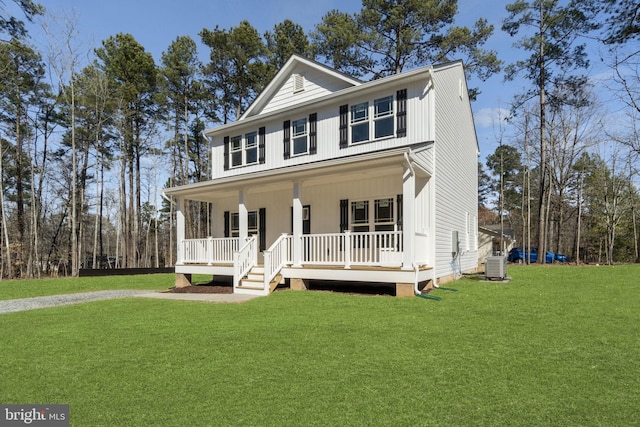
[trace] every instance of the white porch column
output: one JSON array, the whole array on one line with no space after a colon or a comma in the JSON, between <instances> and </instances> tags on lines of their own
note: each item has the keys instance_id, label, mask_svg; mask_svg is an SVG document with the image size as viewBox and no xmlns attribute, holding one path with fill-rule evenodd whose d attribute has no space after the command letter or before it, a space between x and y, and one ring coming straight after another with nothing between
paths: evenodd
<instances>
[{"instance_id":1,"label":"white porch column","mask_svg":"<svg viewBox=\"0 0 640 427\"><path fill-rule=\"evenodd\" d=\"M239 236L240 246L243 246L246 241L248 237L248 211L245 202L245 193L244 189L240 189L239 194Z\"/></svg>"},{"instance_id":2,"label":"white porch column","mask_svg":"<svg viewBox=\"0 0 640 427\"><path fill-rule=\"evenodd\" d=\"M182 265L184 262L184 252L183 254L184 246L183 241L185 238L185 218L184 214L185 208L185 200L182 198L176 198L176 241L177 245L176 258L176 265Z\"/></svg>"},{"instance_id":3,"label":"white porch column","mask_svg":"<svg viewBox=\"0 0 640 427\"><path fill-rule=\"evenodd\" d=\"M302 266L302 235L303 227L302 223L303 221L302 216L303 210L301 198L301 186L300 182L295 182L293 188L293 236L292 243L293 265L297 267Z\"/></svg>"},{"instance_id":4,"label":"white porch column","mask_svg":"<svg viewBox=\"0 0 640 427\"><path fill-rule=\"evenodd\" d=\"M402 223L403 229L403 252L402 269L413 269L415 246L415 215L416 179L414 171L409 166L405 166L403 173L403 205L402 209L403 215Z\"/></svg>"}]
</instances>

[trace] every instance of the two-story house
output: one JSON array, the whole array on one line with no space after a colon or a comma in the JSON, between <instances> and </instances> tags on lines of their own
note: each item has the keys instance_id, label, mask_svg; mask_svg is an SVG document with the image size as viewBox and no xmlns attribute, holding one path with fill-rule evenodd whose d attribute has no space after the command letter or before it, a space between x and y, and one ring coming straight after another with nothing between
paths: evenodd
<instances>
[{"instance_id":1,"label":"two-story house","mask_svg":"<svg viewBox=\"0 0 640 427\"><path fill-rule=\"evenodd\" d=\"M176 286L188 284L192 274L201 273L233 279L234 292L268 294L277 284L288 280L293 289L304 289L310 280L395 283L397 296L413 295L427 284L449 279L477 268L477 167L478 147L462 62L422 68L368 82L359 81L315 62L293 55L238 121L205 131L211 147L212 165L211 180L164 190L177 204L177 239ZM185 239L184 201L189 200L208 202L212 206L211 235L196 239Z\"/></svg>"}]
</instances>

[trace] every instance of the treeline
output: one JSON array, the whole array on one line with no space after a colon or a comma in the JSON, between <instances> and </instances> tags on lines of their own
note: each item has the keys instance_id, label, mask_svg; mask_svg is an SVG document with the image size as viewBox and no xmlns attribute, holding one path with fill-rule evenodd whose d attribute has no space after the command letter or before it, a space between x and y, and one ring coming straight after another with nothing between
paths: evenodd
<instances>
[{"instance_id":1,"label":"treeline","mask_svg":"<svg viewBox=\"0 0 640 427\"><path fill-rule=\"evenodd\" d=\"M0 2L0 163L1 197L0 278L27 277L56 274L77 275L79 267L153 267L173 265L175 256L173 204L166 200L158 200L156 189L207 180L210 166L208 144L201 135L202 129L237 119L294 52L364 79L377 78L421 65L462 58L468 61L468 71L482 80L500 69L496 53L482 48L494 29L482 18L471 28L456 25L457 2L398 1L364 0L361 12L351 15L333 9L309 32L288 19L261 35L247 20L232 28L201 29L200 42L209 50L208 61L202 61L195 41L187 36L177 36L157 62L131 34L115 34L88 52L82 50L75 17L53 18L31 0L13 0L22 10L26 21L42 20L47 47L40 51L29 42L24 21L6 15ZM194 204L187 206L188 237L206 236L210 221L207 205Z\"/></svg>"},{"instance_id":2,"label":"treeline","mask_svg":"<svg viewBox=\"0 0 640 427\"><path fill-rule=\"evenodd\" d=\"M563 253L580 263L640 262L638 219L640 200L637 183L640 148L640 20L637 1L622 0L593 4L586 2L520 2L507 6L509 14L502 28L517 39L515 44L530 56L506 67L506 80L521 78L529 81L529 88L518 96L495 124L497 148L479 167L481 182L479 201L485 224L501 224L502 229L513 230L518 246L538 246L538 254L547 250ZM586 75L590 65L584 35L599 38L600 60L610 69L595 79Z\"/></svg>"},{"instance_id":3,"label":"treeline","mask_svg":"<svg viewBox=\"0 0 640 427\"><path fill-rule=\"evenodd\" d=\"M27 277L56 274L77 275L79 267L148 267L171 266L175 260L173 203L158 199L159 188L207 180L210 168L208 144L201 135L203 129L236 120L294 52L362 79L375 79L423 65L462 58L472 82L486 79L504 68L496 52L483 48L495 30L481 17L470 27L456 25L457 0L363 0L361 11L352 15L332 9L309 31L287 19L262 34L246 20L231 28L201 29L199 39L209 56L198 53L198 42L187 36L177 36L157 61L131 34L116 34L101 42L99 47L83 50L75 16L53 18L31 0L13 0L23 11L22 19L6 15L0 1L0 278ZM627 134L605 135L611 149L599 158L590 141L595 135L575 115L579 112L593 119L604 112L588 113L590 81L581 72L588 66L582 36L600 37L603 49L611 52L612 69L630 122L637 116L637 53L638 19L632 0L599 1L535 1L506 4L509 15L502 28L529 57L504 67L506 80L529 81L528 89L515 100L506 126L518 132L503 132L500 168L488 165L502 179L481 179L482 186L500 200L492 210L518 232L518 239L562 251L601 250L609 255L608 261L623 260L620 235L630 229L625 221L636 212L626 207L635 191L633 162L612 161L612 153L639 151ZM210 206L193 203L187 207L187 237L208 236ZM42 50L31 45L24 21L40 20L46 37ZM508 176L504 159L509 147L518 147L512 173ZM598 181L616 187L617 213L611 218L611 196ZM569 166L560 166L565 148L573 140L576 148ZM482 87L471 88L472 100ZM612 128L591 123L592 128Z\"/></svg>"}]
</instances>

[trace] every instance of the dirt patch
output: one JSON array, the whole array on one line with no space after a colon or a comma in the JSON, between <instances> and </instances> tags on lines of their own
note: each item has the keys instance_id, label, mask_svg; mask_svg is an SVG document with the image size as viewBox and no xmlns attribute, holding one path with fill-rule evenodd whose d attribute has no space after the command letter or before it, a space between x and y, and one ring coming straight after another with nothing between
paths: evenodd
<instances>
[{"instance_id":1,"label":"dirt patch","mask_svg":"<svg viewBox=\"0 0 640 427\"><path fill-rule=\"evenodd\" d=\"M174 293L203 293L226 294L233 294L233 286L217 285L192 285L184 287L177 288L173 288L167 292Z\"/></svg>"}]
</instances>

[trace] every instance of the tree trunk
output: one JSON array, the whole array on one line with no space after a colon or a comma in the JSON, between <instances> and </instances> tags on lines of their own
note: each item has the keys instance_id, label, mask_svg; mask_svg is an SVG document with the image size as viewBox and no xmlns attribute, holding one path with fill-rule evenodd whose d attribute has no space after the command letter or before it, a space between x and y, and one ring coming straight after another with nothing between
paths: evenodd
<instances>
[{"instance_id":1,"label":"tree trunk","mask_svg":"<svg viewBox=\"0 0 640 427\"><path fill-rule=\"evenodd\" d=\"M3 239L5 253L4 256L0 257L0 262L2 265L2 271L0 271L0 280L2 280L4 271L4 263L6 260L7 276L8 280L13 278L12 263L10 248L10 242L8 232L5 204L4 193L5 189L3 181L3 164L2 141L0 141L0 217L2 224Z\"/></svg>"},{"instance_id":2,"label":"tree trunk","mask_svg":"<svg viewBox=\"0 0 640 427\"><path fill-rule=\"evenodd\" d=\"M545 214L545 206L547 187L547 159L546 150L547 152L545 130L546 112L545 73L544 41L542 37L544 33L545 19L543 2L540 0L540 52L539 56L540 60L539 69L540 76L539 85L540 130L540 188L538 214L539 212L538 223L538 263L544 264L546 251L546 233L545 235L547 220Z\"/></svg>"}]
</instances>

